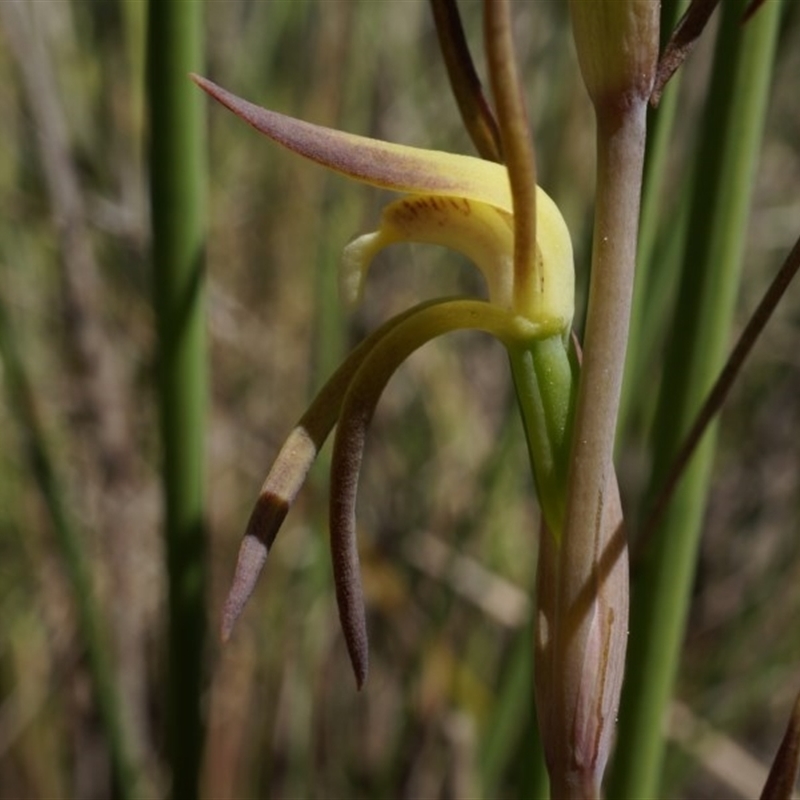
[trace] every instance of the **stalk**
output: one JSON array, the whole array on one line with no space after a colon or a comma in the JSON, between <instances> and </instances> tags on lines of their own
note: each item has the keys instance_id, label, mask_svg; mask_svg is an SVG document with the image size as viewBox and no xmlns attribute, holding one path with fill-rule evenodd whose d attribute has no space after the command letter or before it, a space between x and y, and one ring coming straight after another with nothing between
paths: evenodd
<instances>
[{"instance_id":1,"label":"stalk","mask_svg":"<svg viewBox=\"0 0 800 800\"><path fill-rule=\"evenodd\" d=\"M206 623L205 600L205 525L203 501L204 422L206 403L206 379L204 311L205 166L202 97L189 79L188 72L202 68L202 3L152 1L149 7L148 34L148 91L150 118L150 169L153 240L154 300L159 341L159 394L164 455L163 484L166 506L166 540L169 604L168 738L173 797L197 798L204 729L200 711Z\"/></svg>"},{"instance_id":2,"label":"stalk","mask_svg":"<svg viewBox=\"0 0 800 800\"><path fill-rule=\"evenodd\" d=\"M646 0L584 2L573 0L570 6L573 30L583 78L595 110L597 130L597 185L592 262L582 366L574 418L564 529L558 552L541 554L557 564L558 580L546 589L551 598L540 602L554 625L543 646L551 652L552 674L547 679L554 697L552 717L560 738L573 737L573 753L557 743L552 751L559 762L550 765L553 797L597 798L611 745L619 700L627 636L628 594L627 550L612 458L625 358L634 276L645 143L647 102L654 75L658 44L658 7Z\"/></svg>"},{"instance_id":3,"label":"stalk","mask_svg":"<svg viewBox=\"0 0 800 800\"><path fill-rule=\"evenodd\" d=\"M440 49L447 69L450 84L466 129L481 157L499 163L503 162L500 132L492 111L482 89L481 82L471 56L461 20L456 0L430 0Z\"/></svg>"},{"instance_id":4,"label":"stalk","mask_svg":"<svg viewBox=\"0 0 800 800\"><path fill-rule=\"evenodd\" d=\"M768 3L747 26L740 26L743 1L722 4L722 18L719 32L709 101L697 164L696 187L685 254L681 289L668 352L655 433L655 464L651 482L651 495L657 490L712 381L723 365L739 280L750 192L762 132L780 8L780 3ZM664 749L661 724L674 682L688 610L713 459L714 433L710 431L696 453L667 509L646 563L636 581L626 686L621 710L618 754L609 791L614 798L657 796Z\"/></svg>"},{"instance_id":5,"label":"stalk","mask_svg":"<svg viewBox=\"0 0 800 800\"><path fill-rule=\"evenodd\" d=\"M663 285L670 272L663 256L657 252L657 245L661 243L662 195L668 174L670 149L675 125L681 76L680 72L671 79L661 98L658 108L649 111L636 269L626 360L626 366L619 413L618 432L623 439L629 429L630 419L637 404L637 396L648 372L649 363L648 359L658 338L658 334L668 314L668 299L671 295ZM685 4L684 0L666 0L662 4L662 47L676 23Z\"/></svg>"},{"instance_id":6,"label":"stalk","mask_svg":"<svg viewBox=\"0 0 800 800\"><path fill-rule=\"evenodd\" d=\"M622 676L627 628L627 555L612 457L625 354L633 281L640 186L644 153L645 107L643 103L633 104L618 116L598 113L598 141L597 196L592 267L583 364L577 393L563 537L556 559L560 581L550 589L555 595L550 615L556 620L554 650L557 660L577 670L570 681L556 682L556 714L566 719L594 714L596 709L585 707L589 696L582 671L596 650L599 633L609 637L603 650L613 659L613 666L602 668L597 704L603 702L603 723L597 733L599 750L591 782L585 773L581 784L574 785L575 774L571 767L552 772L554 797L598 797L611 741ZM612 604L598 630L605 603Z\"/></svg>"},{"instance_id":7,"label":"stalk","mask_svg":"<svg viewBox=\"0 0 800 800\"><path fill-rule=\"evenodd\" d=\"M516 63L512 31L510 4L507 0L487 0L484 5L484 25L485 47L490 82L496 106L502 152L507 169L513 202L514 218L514 254L513 306L516 311L526 311L537 306L542 294L541 268L537 259L536 168L529 124L518 68Z\"/></svg>"}]
</instances>

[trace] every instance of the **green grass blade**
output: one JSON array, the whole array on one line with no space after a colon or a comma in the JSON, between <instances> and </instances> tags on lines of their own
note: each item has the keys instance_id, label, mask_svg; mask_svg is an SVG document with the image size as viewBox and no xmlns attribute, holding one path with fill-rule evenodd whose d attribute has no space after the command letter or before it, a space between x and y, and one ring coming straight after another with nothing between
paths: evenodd
<instances>
[{"instance_id":1,"label":"green grass blade","mask_svg":"<svg viewBox=\"0 0 800 800\"><path fill-rule=\"evenodd\" d=\"M739 282L749 202L763 128L780 8L778 3L768 4L748 26L739 25L744 2L723 3L713 74L698 161L693 209L690 219L680 293L666 363L656 427L655 458L651 493L658 487L680 441L724 361ZM628 665L620 719L620 737L608 795L617 798L657 797L663 752L662 722L676 674L688 609L713 458L714 436L711 431L696 454L669 507L649 557L634 583Z\"/></svg>"},{"instance_id":2,"label":"green grass blade","mask_svg":"<svg viewBox=\"0 0 800 800\"><path fill-rule=\"evenodd\" d=\"M487 724L480 751L479 764L484 797L498 792L502 777L511 771L517 797L535 800L548 798L548 777L536 718L532 676L534 667L533 656L534 628L530 622L516 632L507 663L503 668L496 706ZM510 762L516 762L516 768L509 770Z\"/></svg>"},{"instance_id":3,"label":"green grass blade","mask_svg":"<svg viewBox=\"0 0 800 800\"><path fill-rule=\"evenodd\" d=\"M159 342L159 388L164 455L163 483L166 502L166 542L169 589L169 632L168 735L172 774L172 796L189 799L198 796L199 770L204 734L200 708L205 630L205 528L203 498L204 422L206 403L206 363L204 319L204 218L205 183L203 95L191 82L187 73L202 69L202 2L150 2L148 26L148 90L150 121L150 168L153 239L154 298Z\"/></svg>"},{"instance_id":4,"label":"green grass blade","mask_svg":"<svg viewBox=\"0 0 800 800\"><path fill-rule=\"evenodd\" d=\"M670 295L655 288L654 283L663 280L664 271L657 268L664 263L656 248L660 241L661 221L664 216L662 196L668 174L670 147L672 141L677 111L681 72L672 79L663 95L658 109L650 109L648 116L648 139L646 151L637 254L637 262L626 358L626 366L618 417L619 445L623 442L638 399L641 395L639 388L648 369L654 335L654 320L664 320ZM674 27L685 4L676 0L663 3L661 38L663 43Z\"/></svg>"}]
</instances>

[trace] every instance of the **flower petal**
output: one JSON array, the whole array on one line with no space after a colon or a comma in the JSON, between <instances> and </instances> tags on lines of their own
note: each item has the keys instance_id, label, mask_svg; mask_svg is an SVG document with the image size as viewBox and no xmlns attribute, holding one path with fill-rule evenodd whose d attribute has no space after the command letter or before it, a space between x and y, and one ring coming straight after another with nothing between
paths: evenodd
<instances>
[{"instance_id":1,"label":"flower petal","mask_svg":"<svg viewBox=\"0 0 800 800\"><path fill-rule=\"evenodd\" d=\"M416 307L413 313L386 333L368 354L354 376L342 405L331 462L330 505L330 543L340 621L359 690L366 679L368 670L368 640L356 536L356 497L366 431L381 393L394 372L409 355L428 341L447 332L468 328L488 332L508 345L536 336L539 330L526 319L486 302L460 299L440 301Z\"/></svg>"},{"instance_id":2,"label":"flower petal","mask_svg":"<svg viewBox=\"0 0 800 800\"><path fill-rule=\"evenodd\" d=\"M382 248L402 240L447 246L465 255L481 269L487 284L490 301L506 309L512 308L513 284L513 224L510 215L497 207L464 197L451 196L415 195L392 203L385 207L378 231L357 238L345 248L341 264L340 287L345 300L352 303L359 300L363 283L372 260ZM570 327L574 311L574 273L572 247L568 229L555 203L542 189L537 187L537 255L540 261L540 282L525 308L515 309L531 320L561 334Z\"/></svg>"},{"instance_id":3,"label":"flower petal","mask_svg":"<svg viewBox=\"0 0 800 800\"><path fill-rule=\"evenodd\" d=\"M323 387L284 443L265 480L248 522L240 549L233 581L223 608L221 634L223 642L228 639L252 592L277 534L318 453L336 422L342 403L351 380L371 350L395 327L411 316L440 301L429 301L398 315L385 323L360 343Z\"/></svg>"},{"instance_id":4,"label":"flower petal","mask_svg":"<svg viewBox=\"0 0 800 800\"><path fill-rule=\"evenodd\" d=\"M385 189L416 194L453 195L489 204L510 213L512 209L510 190L505 166L473 157L399 145L314 125L258 106L238 97L206 79L192 74L193 80L209 94L259 131L283 146L309 159L356 180Z\"/></svg>"},{"instance_id":5,"label":"flower petal","mask_svg":"<svg viewBox=\"0 0 800 800\"><path fill-rule=\"evenodd\" d=\"M409 241L446 246L463 254L481 270L487 283L490 301L504 308L510 308L512 287L513 224L510 215L492 206L460 197L442 197L427 195L407 197L384 207L379 231L357 238L344 249L340 275L342 294L346 301L353 303L360 299L362 285L371 262L381 249L396 242Z\"/></svg>"}]
</instances>

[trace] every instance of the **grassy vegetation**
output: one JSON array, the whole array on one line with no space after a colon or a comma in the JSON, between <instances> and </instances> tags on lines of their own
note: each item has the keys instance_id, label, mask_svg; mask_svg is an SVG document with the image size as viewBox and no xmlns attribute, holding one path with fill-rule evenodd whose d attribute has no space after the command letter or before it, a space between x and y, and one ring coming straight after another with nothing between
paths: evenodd
<instances>
[{"instance_id":1,"label":"grassy vegetation","mask_svg":"<svg viewBox=\"0 0 800 800\"><path fill-rule=\"evenodd\" d=\"M153 259L149 193L175 162L165 157L148 179L143 3L0 3L0 115L6 147L0 149L0 303L3 365L0 377L0 797L167 796L172 789L210 797L532 797L534 733L529 644L538 519L522 431L503 348L479 333L459 333L426 346L393 377L370 429L357 513L372 651L369 685L356 694L337 620L327 543L327 450L287 518L256 594L224 649L214 635L242 531L266 470L308 401L350 348L389 316L428 296L484 292L474 269L436 248L399 245L382 254L367 282L365 304L351 313L338 304L335 272L342 248L354 234L373 229L385 198L286 154L219 109L206 108L208 159L189 168L191 179L208 185L206 344L196 342L190 382L160 371L152 287L165 288ZM626 516L634 532L670 458L738 333L800 232L800 123L795 82L800 66L800 21L793 5L769 0L751 26L773 26L778 35L761 68L733 69L741 43L715 57L716 23L707 31L663 106L668 134L646 185L648 286L637 294L617 462ZM800 300L795 286L783 301L726 406L702 467L686 474L695 503L679 554L672 534L653 547L664 570L679 556L681 620L673 620L670 649L657 644L651 656L669 672L661 691L668 713L658 794L682 798L751 796L776 749L798 686L800 589L797 523L800 366L796 341ZM425 2L229 2L204 5L206 75L244 97L303 119L407 144L473 153L450 91ZM539 181L563 209L573 235L579 295L577 331L582 331L594 201L594 117L575 61L566 4L514 3L515 28L534 131ZM186 424L194 424L186 469L168 460L170 479L195 470L184 531L206 527L206 554L163 537L163 447ZM708 302L724 299L730 317L710 334L679 316L699 298L700 251L708 244ZM753 123L736 183L729 163L722 131ZM50 99L31 93L31 41L46 56L39 66L55 89ZM482 70L479 4L461 3L466 32ZM657 586L651 554L632 563L634 586ZM194 732L180 773L168 727ZM19 401L20 374L30 390L40 423L32 428ZM63 124L63 158L47 159L55 112ZM189 605L168 601L188 563ZM78 193L66 207L56 188L66 173ZM631 636L654 618L642 598ZM153 206L163 237L179 221ZM28 455L47 453L47 481ZM740 206L727 217L716 205L733 200ZM209 358L208 397L199 364ZM735 36L770 36L749 26ZM648 668L630 683L649 684ZM199 115L190 134L204 136Z\"/></svg>"}]
</instances>

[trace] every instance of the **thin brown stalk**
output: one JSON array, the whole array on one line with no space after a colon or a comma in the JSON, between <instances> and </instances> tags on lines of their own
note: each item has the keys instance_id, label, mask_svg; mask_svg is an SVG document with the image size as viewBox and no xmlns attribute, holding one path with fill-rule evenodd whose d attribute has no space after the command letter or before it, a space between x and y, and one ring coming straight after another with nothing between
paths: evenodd
<instances>
[{"instance_id":1,"label":"thin brown stalk","mask_svg":"<svg viewBox=\"0 0 800 800\"><path fill-rule=\"evenodd\" d=\"M487 0L484 4L484 23L485 45L490 82L495 102L503 152L508 171L514 210L514 292L513 299L516 309L530 307L530 299L541 292L542 273L536 257L536 173L534 153L520 76L517 67L512 33L510 3L506 0Z\"/></svg>"},{"instance_id":2,"label":"thin brown stalk","mask_svg":"<svg viewBox=\"0 0 800 800\"><path fill-rule=\"evenodd\" d=\"M642 527L636 548L642 549L660 523L664 512L682 475L708 427L721 409L746 360L800 267L800 237L766 291L762 299L741 334L723 369L709 393L681 447Z\"/></svg>"},{"instance_id":3,"label":"thin brown stalk","mask_svg":"<svg viewBox=\"0 0 800 800\"><path fill-rule=\"evenodd\" d=\"M790 800L794 795L794 791L800 769L800 694L797 695L785 733L762 792L759 800Z\"/></svg>"},{"instance_id":4,"label":"thin brown stalk","mask_svg":"<svg viewBox=\"0 0 800 800\"><path fill-rule=\"evenodd\" d=\"M698 40L720 0L692 0L691 4L671 35L658 64L655 81L651 95L650 102L654 107L658 106L664 88L672 76L686 59Z\"/></svg>"},{"instance_id":5,"label":"thin brown stalk","mask_svg":"<svg viewBox=\"0 0 800 800\"><path fill-rule=\"evenodd\" d=\"M430 0L440 48L446 67L449 79L464 125L481 157L501 163L503 159L500 132L492 110L484 94L482 86L471 56L461 21L456 0Z\"/></svg>"}]
</instances>

